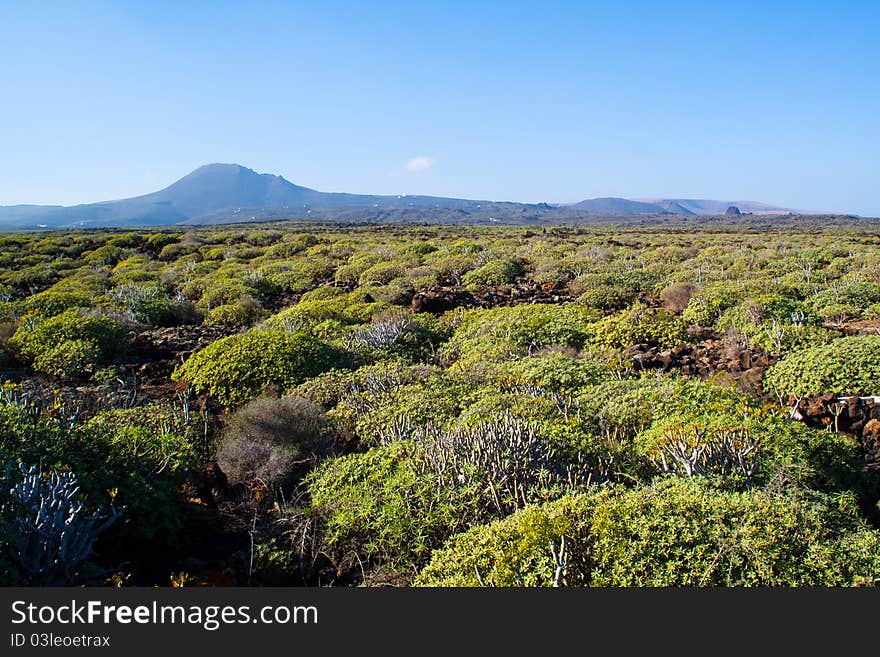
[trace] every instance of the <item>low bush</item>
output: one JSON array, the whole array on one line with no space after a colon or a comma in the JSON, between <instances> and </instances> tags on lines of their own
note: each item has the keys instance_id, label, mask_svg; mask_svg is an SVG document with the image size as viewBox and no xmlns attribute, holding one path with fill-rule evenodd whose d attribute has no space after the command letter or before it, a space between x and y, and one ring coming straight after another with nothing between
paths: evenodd
<instances>
[{"instance_id":1,"label":"low bush","mask_svg":"<svg viewBox=\"0 0 880 657\"><path fill-rule=\"evenodd\" d=\"M769 369L764 377L763 386L766 391L793 398L799 398L829 392L846 395L880 395L880 336L851 336L837 339L829 344L812 347L793 352Z\"/></svg>"},{"instance_id":2,"label":"low bush","mask_svg":"<svg viewBox=\"0 0 880 657\"><path fill-rule=\"evenodd\" d=\"M218 464L232 484L258 481L271 488L287 485L295 481L321 459L332 453L334 447L335 431L319 406L302 397L289 396L278 399L265 397L254 399L230 416L217 447L216 458Z\"/></svg>"},{"instance_id":3,"label":"low bush","mask_svg":"<svg viewBox=\"0 0 880 657\"><path fill-rule=\"evenodd\" d=\"M189 382L199 393L209 393L225 406L239 407L271 384L284 392L309 378L331 369L349 367L350 360L347 354L303 333L290 334L282 330L266 330L234 335L219 339L191 356L172 373L172 380Z\"/></svg>"},{"instance_id":4,"label":"low bush","mask_svg":"<svg viewBox=\"0 0 880 657\"><path fill-rule=\"evenodd\" d=\"M412 459L414 447L411 443L401 442L329 460L307 478L313 509L323 522L325 550L341 565L361 562L386 564L414 575L418 567L427 562L431 552L449 536L468 527L478 515L478 492L460 487L445 488L436 486L432 479L419 474Z\"/></svg>"},{"instance_id":5,"label":"low bush","mask_svg":"<svg viewBox=\"0 0 880 657\"><path fill-rule=\"evenodd\" d=\"M670 478L642 488L611 487L592 494L570 496L541 506L529 507L505 519L472 529L451 539L443 549L437 551L415 582L423 586L550 586L557 582L573 586L833 586L871 583L880 575L880 535L821 498L789 497L759 490L734 491L709 480Z\"/></svg>"},{"instance_id":6,"label":"low bush","mask_svg":"<svg viewBox=\"0 0 880 657\"><path fill-rule=\"evenodd\" d=\"M471 427L465 426L443 431L430 427L414 432L412 439L398 441L327 462L309 477L309 488L315 511L326 523L328 550L340 558L351 552L363 560L387 564L405 570L424 564L431 550L454 533L491 517L500 517L536 501L553 499L584 484L588 480L580 465L564 462L534 426L511 416L500 416Z\"/></svg>"},{"instance_id":7,"label":"low bush","mask_svg":"<svg viewBox=\"0 0 880 657\"><path fill-rule=\"evenodd\" d=\"M128 510L103 540L128 549L140 550L148 546L171 546L177 544L184 514L177 500L175 471L163 456L167 451L155 445L165 440L144 427L126 426L110 430L101 425L75 424L63 426L55 420L34 416L21 406L0 406L0 463L21 462L25 464L39 464L43 470L72 471L78 473L82 500L94 506L107 506L112 499L118 506L125 505Z\"/></svg>"},{"instance_id":8,"label":"low bush","mask_svg":"<svg viewBox=\"0 0 880 657\"><path fill-rule=\"evenodd\" d=\"M482 360L504 360L514 356L524 356L536 353L546 347L555 346L579 348L587 342L592 334L592 324L599 316L596 311L573 305L564 306L536 304L496 308L489 310L471 310L462 314L450 339L441 350L448 362L461 361L470 362Z\"/></svg>"},{"instance_id":9,"label":"low bush","mask_svg":"<svg viewBox=\"0 0 880 657\"><path fill-rule=\"evenodd\" d=\"M108 363L124 346L125 328L113 319L89 313L81 309L73 308L49 318L32 315L23 318L18 329L10 340L10 344L16 349L20 358L40 370L56 376L75 376L83 374L88 367L93 367Z\"/></svg>"},{"instance_id":10,"label":"low bush","mask_svg":"<svg viewBox=\"0 0 880 657\"><path fill-rule=\"evenodd\" d=\"M493 260L478 268L468 272L461 279L467 290L478 291L488 288L497 287L512 283L523 271L521 264L511 260Z\"/></svg>"},{"instance_id":11,"label":"low bush","mask_svg":"<svg viewBox=\"0 0 880 657\"><path fill-rule=\"evenodd\" d=\"M231 327L250 326L264 318L267 314L256 300L246 297L235 302L214 307L206 316L204 320L204 324L227 326Z\"/></svg>"},{"instance_id":12,"label":"low bush","mask_svg":"<svg viewBox=\"0 0 880 657\"><path fill-rule=\"evenodd\" d=\"M635 304L627 310L597 322L592 329L594 343L615 348L625 348L636 344L645 343L665 348L677 346L687 341L686 324L680 319L662 310L652 310L640 304Z\"/></svg>"}]
</instances>

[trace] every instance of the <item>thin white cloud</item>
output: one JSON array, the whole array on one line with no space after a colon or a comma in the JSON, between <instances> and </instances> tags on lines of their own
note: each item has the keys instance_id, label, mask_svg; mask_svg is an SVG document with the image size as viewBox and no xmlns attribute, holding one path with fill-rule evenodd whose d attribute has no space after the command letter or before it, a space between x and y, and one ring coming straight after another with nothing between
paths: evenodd
<instances>
[{"instance_id":1,"label":"thin white cloud","mask_svg":"<svg viewBox=\"0 0 880 657\"><path fill-rule=\"evenodd\" d=\"M405 168L409 173L418 173L426 170L430 168L434 165L435 161L433 158L421 155L422 156L417 156L411 159L406 163Z\"/></svg>"}]
</instances>

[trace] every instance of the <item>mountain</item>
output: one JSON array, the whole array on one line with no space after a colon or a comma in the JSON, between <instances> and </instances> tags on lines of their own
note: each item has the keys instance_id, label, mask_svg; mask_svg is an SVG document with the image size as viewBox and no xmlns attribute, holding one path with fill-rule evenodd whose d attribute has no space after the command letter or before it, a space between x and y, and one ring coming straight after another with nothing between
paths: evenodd
<instances>
[{"instance_id":1,"label":"mountain","mask_svg":"<svg viewBox=\"0 0 880 657\"><path fill-rule=\"evenodd\" d=\"M656 204L614 197L602 197L600 198L589 199L567 206L570 209L593 214L668 214L669 210Z\"/></svg>"},{"instance_id":2,"label":"mountain","mask_svg":"<svg viewBox=\"0 0 880 657\"><path fill-rule=\"evenodd\" d=\"M780 214L799 213L794 210L752 201L733 200L681 199L647 198L639 201L657 205L669 212L676 213L698 215L723 215L729 207L734 206L744 213L763 214Z\"/></svg>"},{"instance_id":3,"label":"mountain","mask_svg":"<svg viewBox=\"0 0 880 657\"><path fill-rule=\"evenodd\" d=\"M788 209L747 201L720 201L689 199L630 199L609 197L589 199L570 205L531 204L410 195L386 196L323 192L294 184L277 175L261 174L237 164L208 164L197 169L164 189L138 197L65 207L32 205L0 206L0 230L81 227L189 225L291 219L304 219L361 222L509 223L534 224L543 222L593 220L599 216L608 217L666 215L720 215L732 204L746 213L788 213Z\"/></svg>"},{"instance_id":4,"label":"mountain","mask_svg":"<svg viewBox=\"0 0 880 657\"><path fill-rule=\"evenodd\" d=\"M38 216L48 211L62 208L63 206L24 205L23 205L17 205L13 206L0 206L0 225L4 224L8 222L24 220L29 218Z\"/></svg>"},{"instance_id":5,"label":"mountain","mask_svg":"<svg viewBox=\"0 0 880 657\"><path fill-rule=\"evenodd\" d=\"M16 206L0 207L0 226L7 228L36 228L165 225L185 223L216 223L242 219L268 211L283 211L288 215L302 216L312 209L368 208L403 209L411 207L453 209L478 208L490 202L425 196L379 196L321 192L294 184L277 175L261 174L237 164L209 164L199 168L162 190L146 195L125 199L73 206Z\"/></svg>"},{"instance_id":6,"label":"mountain","mask_svg":"<svg viewBox=\"0 0 880 657\"><path fill-rule=\"evenodd\" d=\"M646 198L630 199L613 197L602 197L582 201L564 207L589 214L622 215L661 215L665 214L705 216L724 215L730 206L738 207L743 213L764 214L781 214L798 213L794 210L752 201L736 201L692 199Z\"/></svg>"}]
</instances>

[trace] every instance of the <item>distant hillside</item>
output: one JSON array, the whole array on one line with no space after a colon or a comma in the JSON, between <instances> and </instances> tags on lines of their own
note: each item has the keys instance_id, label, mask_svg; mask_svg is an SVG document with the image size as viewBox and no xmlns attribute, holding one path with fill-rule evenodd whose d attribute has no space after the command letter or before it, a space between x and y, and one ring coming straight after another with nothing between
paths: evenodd
<instances>
[{"instance_id":1,"label":"distant hillside","mask_svg":"<svg viewBox=\"0 0 880 657\"><path fill-rule=\"evenodd\" d=\"M724 214L728 207L735 206L743 213L766 214L780 214L797 213L792 209L751 201L723 200L691 199L640 199L641 201L657 205L672 213L681 213L697 215L717 215Z\"/></svg>"},{"instance_id":2,"label":"distant hillside","mask_svg":"<svg viewBox=\"0 0 880 657\"><path fill-rule=\"evenodd\" d=\"M570 205L532 204L424 196L388 196L322 192L292 183L278 175L262 174L236 164L209 164L199 168L162 190L136 197L67 207L30 205L0 207L0 230L82 227L119 227L209 224L294 219L355 222L502 223L534 224L544 222L592 222L606 218L624 217L655 219L662 215L722 215L732 204L745 213L785 214L791 210L756 202L688 199L630 199L609 197L589 199Z\"/></svg>"},{"instance_id":3,"label":"distant hillside","mask_svg":"<svg viewBox=\"0 0 880 657\"><path fill-rule=\"evenodd\" d=\"M63 206L24 205L16 205L14 206L0 206L0 226L7 223L28 220L34 217L37 217L49 211L62 208Z\"/></svg>"},{"instance_id":4,"label":"distant hillside","mask_svg":"<svg viewBox=\"0 0 880 657\"><path fill-rule=\"evenodd\" d=\"M284 211L297 216L307 214L309 209L370 208L406 208L410 207L455 209L477 207L488 202L448 198L417 196L379 196L321 192L294 184L277 175L261 174L237 164L210 164L199 168L162 190L138 197L68 207L54 206L20 206L0 207L0 223L9 228L167 225L182 223L211 223L246 217L269 210Z\"/></svg>"},{"instance_id":5,"label":"distant hillside","mask_svg":"<svg viewBox=\"0 0 880 657\"><path fill-rule=\"evenodd\" d=\"M591 213L600 214L667 214L669 210L656 204L641 202L622 198L610 197L601 197L582 201L569 206L570 209Z\"/></svg>"}]
</instances>

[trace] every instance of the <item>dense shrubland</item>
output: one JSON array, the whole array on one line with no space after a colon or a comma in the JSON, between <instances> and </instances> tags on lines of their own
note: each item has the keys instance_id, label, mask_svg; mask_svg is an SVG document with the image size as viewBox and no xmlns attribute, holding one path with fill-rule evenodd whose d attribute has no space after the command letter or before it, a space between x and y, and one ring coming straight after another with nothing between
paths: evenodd
<instances>
[{"instance_id":1,"label":"dense shrubland","mask_svg":"<svg viewBox=\"0 0 880 657\"><path fill-rule=\"evenodd\" d=\"M5 583L174 584L665 585L865 585L880 582L880 247L869 228L803 232L753 228L739 232L628 227L544 228L385 226L350 228L279 224L147 231L83 231L0 235L0 473L0 578ZM61 531L39 514L40 505L55 505L74 518L66 531L79 549L52 559Z\"/></svg>"}]
</instances>

